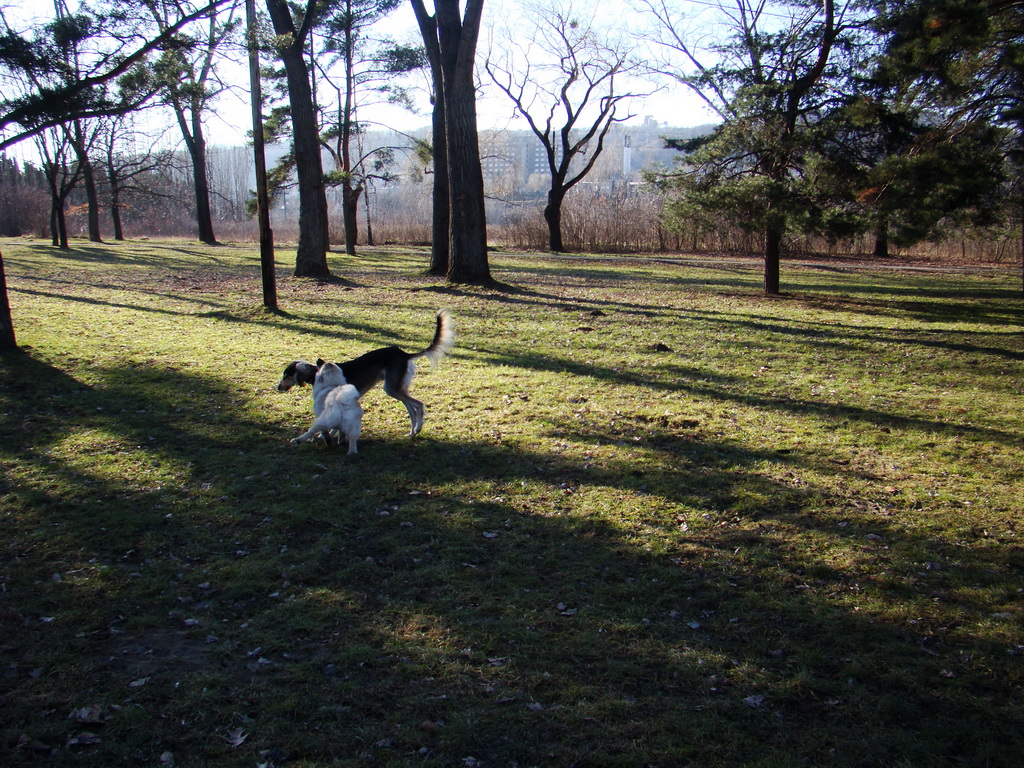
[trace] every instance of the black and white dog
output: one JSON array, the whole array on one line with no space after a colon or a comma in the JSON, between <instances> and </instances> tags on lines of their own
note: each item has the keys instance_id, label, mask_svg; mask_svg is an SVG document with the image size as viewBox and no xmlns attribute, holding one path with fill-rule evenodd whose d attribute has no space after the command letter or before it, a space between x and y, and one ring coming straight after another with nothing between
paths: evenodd
<instances>
[{"instance_id":1,"label":"black and white dog","mask_svg":"<svg viewBox=\"0 0 1024 768\"><path fill-rule=\"evenodd\" d=\"M340 367L333 363L323 363L316 374L313 385L313 407L315 419L309 430L303 434L291 440L292 445L314 440L319 432L329 444L333 442L332 432L337 431L346 438L348 446L348 454L355 454L357 450L357 441L360 434L363 411L358 401L359 393L355 387L347 383Z\"/></svg>"},{"instance_id":2,"label":"black and white dog","mask_svg":"<svg viewBox=\"0 0 1024 768\"><path fill-rule=\"evenodd\" d=\"M454 324L447 309L437 312L435 334L430 346L420 352L408 353L395 346L391 346L371 351L353 360L337 364L344 378L344 382L355 387L360 398L382 380L385 393L405 404L410 420L410 438L419 433L423 425L425 409L423 403L410 395L409 388L415 373L415 359L425 357L435 366L453 346L455 338ZM296 385L313 384L323 361L318 360L317 365L298 359L287 366L277 387L279 391L287 391Z\"/></svg>"}]
</instances>

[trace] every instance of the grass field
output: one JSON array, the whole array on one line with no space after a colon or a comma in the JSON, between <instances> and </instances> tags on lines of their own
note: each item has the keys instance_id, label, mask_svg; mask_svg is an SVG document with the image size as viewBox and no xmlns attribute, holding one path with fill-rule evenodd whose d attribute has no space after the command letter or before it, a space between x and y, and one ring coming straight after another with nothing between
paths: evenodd
<instances>
[{"instance_id":1,"label":"grass field","mask_svg":"<svg viewBox=\"0 0 1024 768\"><path fill-rule=\"evenodd\" d=\"M261 309L256 249L155 242L75 246L65 254L39 243L2 240L20 353L0 356L0 695L0 763L13 766L501 766L1019 766L1024 758L1024 520L1024 305L1015 274L783 265L783 298L763 298L758 263L576 258L494 253L491 266L503 290L449 288L423 276L425 254L397 248L329 259L340 281L323 284L279 274L280 314ZM440 307L449 307L460 328L456 348L436 371L421 370L412 390L428 405L425 431L410 441L405 409L378 390L369 395L358 456L318 444L288 445L311 421L310 390L275 391L283 367L294 358L343 360L384 344L423 349Z\"/></svg>"}]
</instances>

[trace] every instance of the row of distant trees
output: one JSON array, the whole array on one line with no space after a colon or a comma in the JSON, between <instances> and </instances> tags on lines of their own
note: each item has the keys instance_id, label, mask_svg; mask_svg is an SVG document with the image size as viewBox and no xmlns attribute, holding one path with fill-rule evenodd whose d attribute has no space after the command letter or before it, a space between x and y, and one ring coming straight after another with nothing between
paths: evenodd
<instances>
[{"instance_id":1,"label":"row of distant trees","mask_svg":"<svg viewBox=\"0 0 1024 768\"><path fill-rule=\"evenodd\" d=\"M670 198L663 225L678 230L725 221L757 233L763 244L766 294L779 292L779 261L787 238L814 235L834 239L871 231L879 256L892 244L908 245L959 222L985 223L1020 205L1024 5L1017 0L711 0L629 0L633 29L627 37L602 4L524 0L521 12L508 11L486 31L485 55L477 55L484 0L412 1L423 44L398 43L379 34L379 25L400 0L264 0L262 20L248 39L262 50L272 101L264 111L266 138L287 137L291 150L270 176L276 190L295 185L300 211L296 274L325 275L328 232L326 189L341 188L346 249L354 250L359 226L358 207L373 181L387 182L387 147L363 151L359 114L373 99L403 100L407 74L428 71L433 107L433 140L419 144L433 179L432 270L454 281L487 282L486 220L475 118L476 75L499 88L545 149L551 179L544 212L550 249L563 251L562 206L568 194L593 168L612 125L631 116L629 104L672 81L695 92L721 121L710 136L673 143L682 152L678 166L650 174ZM245 55L240 0L106 0L73 11L57 0L55 18L30 30L16 30L4 16L0 52L6 97L0 105L0 148L22 140L36 140L53 198L55 238L62 243L60 211L70 189L82 188L90 213L90 236L98 237L95 169L108 137L125 137L107 122L157 103L172 111L190 157L199 238L214 243L203 121L226 84L218 80L218 64ZM116 188L119 173L104 170L107 183Z\"/></svg>"}]
</instances>

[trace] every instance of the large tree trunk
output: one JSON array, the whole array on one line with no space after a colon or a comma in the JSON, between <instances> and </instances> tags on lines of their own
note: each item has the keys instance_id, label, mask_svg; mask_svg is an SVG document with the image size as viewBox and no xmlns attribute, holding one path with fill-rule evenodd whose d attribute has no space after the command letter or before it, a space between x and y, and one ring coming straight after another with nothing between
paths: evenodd
<instances>
[{"instance_id":1,"label":"large tree trunk","mask_svg":"<svg viewBox=\"0 0 1024 768\"><path fill-rule=\"evenodd\" d=\"M449 229L450 223L449 180L447 150L447 136L445 110L444 79L436 17L428 15L422 0L411 0L423 41L430 68L433 87L432 110L432 155L434 170L432 197L432 223L431 256L429 274L443 276L448 274L450 259Z\"/></svg>"},{"instance_id":2,"label":"large tree trunk","mask_svg":"<svg viewBox=\"0 0 1024 768\"><path fill-rule=\"evenodd\" d=\"M192 165L198 235L200 242L212 245L217 244L213 226L208 175L206 143L202 125L198 110L192 108L191 133L186 135L186 145L189 149ZM179 120L184 124L184 116L179 114Z\"/></svg>"},{"instance_id":3,"label":"large tree trunk","mask_svg":"<svg viewBox=\"0 0 1024 768\"><path fill-rule=\"evenodd\" d=\"M889 241L887 231L883 228L876 231L873 252L873 256L877 258L889 258Z\"/></svg>"},{"instance_id":4,"label":"large tree trunk","mask_svg":"<svg viewBox=\"0 0 1024 768\"><path fill-rule=\"evenodd\" d=\"M470 77L460 90L447 89L447 110L450 211L449 241L450 257L448 281L455 283L484 284L492 282L488 264L484 191L477 136L475 106L475 85Z\"/></svg>"},{"instance_id":5,"label":"large tree trunk","mask_svg":"<svg viewBox=\"0 0 1024 768\"><path fill-rule=\"evenodd\" d=\"M278 51L285 68L290 103L293 134L293 147L299 194L299 236L294 275L324 278L330 276L326 256L329 246L327 205L318 129L309 74L303 54L304 37L294 27L289 7L285 0L265 0L277 36L291 40ZM307 18L313 8L307 8Z\"/></svg>"},{"instance_id":6,"label":"large tree trunk","mask_svg":"<svg viewBox=\"0 0 1024 768\"><path fill-rule=\"evenodd\" d=\"M548 227L549 237L549 248L552 252L560 253L565 251L562 235L562 208L564 200L564 190L557 188L553 185L552 189L548 191L548 202L544 209L543 214Z\"/></svg>"},{"instance_id":7,"label":"large tree trunk","mask_svg":"<svg viewBox=\"0 0 1024 768\"><path fill-rule=\"evenodd\" d=\"M445 113L443 94L436 92L432 118L434 179L433 180L431 261L429 271L431 275L444 276L448 274L450 249L449 234L450 208Z\"/></svg>"},{"instance_id":8,"label":"large tree trunk","mask_svg":"<svg viewBox=\"0 0 1024 768\"><path fill-rule=\"evenodd\" d=\"M16 349L17 345L8 295L2 251L0 253L0 351Z\"/></svg>"},{"instance_id":9,"label":"large tree trunk","mask_svg":"<svg viewBox=\"0 0 1024 768\"><path fill-rule=\"evenodd\" d=\"M446 130L450 212L448 281L454 283L487 284L492 282L488 266L484 190L477 131L474 66L483 0L467 0L464 19L459 19L459 0L435 0L436 15L442 67Z\"/></svg>"},{"instance_id":10,"label":"large tree trunk","mask_svg":"<svg viewBox=\"0 0 1024 768\"><path fill-rule=\"evenodd\" d=\"M780 291L780 267L782 234L780 228L776 225L770 225L766 228L765 235L764 266L764 293L768 296L778 295Z\"/></svg>"}]
</instances>

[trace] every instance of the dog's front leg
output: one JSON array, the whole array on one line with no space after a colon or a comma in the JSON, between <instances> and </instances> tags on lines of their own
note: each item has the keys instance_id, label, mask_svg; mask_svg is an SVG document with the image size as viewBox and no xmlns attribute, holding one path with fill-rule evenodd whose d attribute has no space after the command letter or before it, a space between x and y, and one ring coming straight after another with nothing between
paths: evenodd
<instances>
[{"instance_id":1,"label":"dog's front leg","mask_svg":"<svg viewBox=\"0 0 1024 768\"><path fill-rule=\"evenodd\" d=\"M290 444L295 445L313 441L318 430L310 429L310 430L301 435L290 440Z\"/></svg>"}]
</instances>

